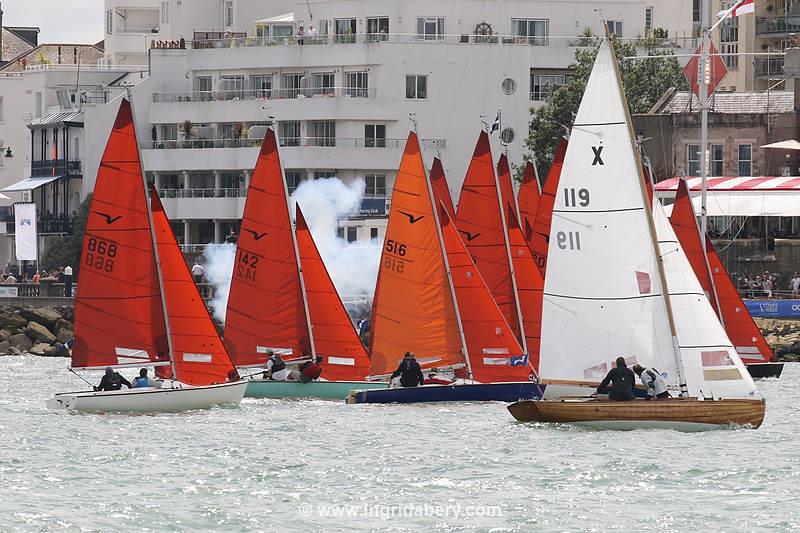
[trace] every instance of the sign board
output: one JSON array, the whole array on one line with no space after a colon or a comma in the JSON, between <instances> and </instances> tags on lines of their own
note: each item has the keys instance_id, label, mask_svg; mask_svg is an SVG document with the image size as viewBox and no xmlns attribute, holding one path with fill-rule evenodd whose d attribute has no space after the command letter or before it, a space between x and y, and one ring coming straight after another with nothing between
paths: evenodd
<instances>
[{"instance_id":1,"label":"sign board","mask_svg":"<svg viewBox=\"0 0 800 533\"><path fill-rule=\"evenodd\" d=\"M36 207L36 203L17 203L14 205L15 217L15 245L16 259L20 261L25 260L30 260L34 261L38 260Z\"/></svg>"},{"instance_id":2,"label":"sign board","mask_svg":"<svg viewBox=\"0 0 800 533\"><path fill-rule=\"evenodd\" d=\"M7 287L0 286L0 298L11 297L18 297L18 287L11 286Z\"/></svg>"},{"instance_id":3,"label":"sign board","mask_svg":"<svg viewBox=\"0 0 800 533\"><path fill-rule=\"evenodd\" d=\"M359 216L372 217L386 216L386 198L363 198L359 210Z\"/></svg>"},{"instance_id":4,"label":"sign board","mask_svg":"<svg viewBox=\"0 0 800 533\"><path fill-rule=\"evenodd\" d=\"M787 299L785 300L745 300L745 305L748 311L753 317L771 318L800 318L800 300L794 299Z\"/></svg>"}]
</instances>

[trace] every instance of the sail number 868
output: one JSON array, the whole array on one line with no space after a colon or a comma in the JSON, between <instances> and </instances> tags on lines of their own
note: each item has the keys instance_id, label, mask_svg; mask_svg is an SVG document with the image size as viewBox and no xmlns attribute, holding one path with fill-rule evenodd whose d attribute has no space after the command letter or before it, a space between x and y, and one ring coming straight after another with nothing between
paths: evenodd
<instances>
[{"instance_id":1,"label":"sail number 868","mask_svg":"<svg viewBox=\"0 0 800 533\"><path fill-rule=\"evenodd\" d=\"M89 237L87 244L87 250L85 255L84 264L95 269L107 272L113 272L114 266L114 259L117 255L118 247L116 243L110 242L92 237Z\"/></svg>"}]
</instances>

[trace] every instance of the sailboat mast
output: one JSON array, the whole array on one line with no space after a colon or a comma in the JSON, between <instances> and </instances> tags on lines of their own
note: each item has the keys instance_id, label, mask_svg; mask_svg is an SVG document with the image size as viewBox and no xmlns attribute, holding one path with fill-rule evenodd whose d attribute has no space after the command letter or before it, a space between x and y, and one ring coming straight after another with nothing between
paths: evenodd
<instances>
[{"instance_id":1,"label":"sailboat mast","mask_svg":"<svg viewBox=\"0 0 800 533\"><path fill-rule=\"evenodd\" d=\"M513 260L510 247L507 222L505 214L505 209L503 205L503 197L497 174L494 169L492 171L500 210L501 222L503 232L504 244L511 277L512 289L514 297L517 320L520 333L520 343L524 354L528 354L526 338L516 279L516 274L514 269ZM515 215L519 221L519 213L515 211ZM513 196L513 189L511 193Z\"/></svg>"},{"instance_id":2,"label":"sailboat mast","mask_svg":"<svg viewBox=\"0 0 800 533\"><path fill-rule=\"evenodd\" d=\"M450 267L447 256L439 218L439 207L435 202L432 186L427 169L423 163L423 170L425 177L425 181L429 197L434 204L432 209L436 228L444 265L446 270L449 287L456 317L461 344L467 370L468 376L472 378L472 370L470 358L465 337L454 286ZM414 131L416 134L416 124L414 121ZM419 145L421 152L421 142Z\"/></svg>"},{"instance_id":3,"label":"sailboat mast","mask_svg":"<svg viewBox=\"0 0 800 533\"><path fill-rule=\"evenodd\" d=\"M686 394L687 388L684 369L677 337L677 333L663 260L658 242L658 238L654 222L652 206L650 202L644 175L642 169L642 164L640 151L637 145L629 109L623 86L615 51L606 27L606 37L609 41L609 46L615 75L623 102L623 107L626 119L626 123L629 133L629 138L636 163L636 170L646 215L652 247L657 257L657 264L671 337L673 349L677 364L679 384L682 396Z\"/></svg>"},{"instance_id":4,"label":"sailboat mast","mask_svg":"<svg viewBox=\"0 0 800 533\"><path fill-rule=\"evenodd\" d=\"M161 306L164 319L168 347L171 372L172 379L177 379L177 370L175 362L175 354L173 348L173 342L170 323L164 293L164 288L160 257L154 227L153 220L152 207L147 193L149 188L145 172L142 165L142 158L138 138L135 141L139 159L140 173L142 177L150 232L154 254ZM134 116L134 132L136 131L134 110L132 94L130 87L126 87L133 118Z\"/></svg>"},{"instance_id":5,"label":"sailboat mast","mask_svg":"<svg viewBox=\"0 0 800 533\"><path fill-rule=\"evenodd\" d=\"M705 248L705 237L707 230L707 189L708 167L708 99L709 51L710 32L708 26L709 6L707 0L700 0L701 20L701 54L699 64L699 97L701 120L701 139L700 160L701 182L701 218L700 227L703 246L703 254L706 255Z\"/></svg>"},{"instance_id":6,"label":"sailboat mast","mask_svg":"<svg viewBox=\"0 0 800 533\"><path fill-rule=\"evenodd\" d=\"M291 233L294 254L297 267L297 271L300 286L307 329L309 333L309 338L312 360L316 360L317 355L313 329L310 317L310 313L304 279L302 272L302 268L296 234L296 221L295 219ZM287 185L285 178L282 161L280 161L281 169L281 176L287 209L289 205L289 197Z\"/></svg>"}]
</instances>

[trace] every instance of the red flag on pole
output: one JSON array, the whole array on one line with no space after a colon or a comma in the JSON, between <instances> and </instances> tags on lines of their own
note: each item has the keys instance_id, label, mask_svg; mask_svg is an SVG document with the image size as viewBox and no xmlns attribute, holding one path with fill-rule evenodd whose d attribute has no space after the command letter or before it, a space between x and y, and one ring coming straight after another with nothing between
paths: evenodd
<instances>
[{"instance_id":1,"label":"red flag on pole","mask_svg":"<svg viewBox=\"0 0 800 533\"><path fill-rule=\"evenodd\" d=\"M708 79L707 94L709 97L713 93L728 73L726 66L721 56L712 42L710 42L707 78ZM699 88L700 82L699 72L700 56L702 52L702 43L696 50L691 59L684 68L684 73L688 81L695 96L699 98L700 90Z\"/></svg>"}]
</instances>

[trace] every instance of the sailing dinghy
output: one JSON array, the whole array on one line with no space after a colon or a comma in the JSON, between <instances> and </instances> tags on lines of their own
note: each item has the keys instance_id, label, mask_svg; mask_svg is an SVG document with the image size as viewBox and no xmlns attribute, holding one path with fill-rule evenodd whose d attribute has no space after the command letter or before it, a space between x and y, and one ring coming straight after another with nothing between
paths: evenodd
<instances>
[{"instance_id":1,"label":"sailing dinghy","mask_svg":"<svg viewBox=\"0 0 800 533\"><path fill-rule=\"evenodd\" d=\"M239 404L247 384L239 380L191 276L155 190L149 204L146 196L130 103L123 98L100 165L86 226L75 306L75 332L71 365L73 369L132 368L154 366L160 379L153 382L159 386L108 391L83 391L58 394L46 403L49 408L76 411L166 412L206 408L220 404Z\"/></svg>"},{"instance_id":2,"label":"sailing dinghy","mask_svg":"<svg viewBox=\"0 0 800 533\"><path fill-rule=\"evenodd\" d=\"M297 210L297 232L293 230L287 189L282 170L274 131L270 127L266 134L250 183L238 241L226 315L224 338L235 364L241 368L266 367L268 350L277 353L290 365L321 357L323 372L319 380L308 383L296 381L275 381L259 377L250 380L245 395L249 397L345 399L350 390L380 388L386 385L364 380L370 369L369 358L325 268L302 213Z\"/></svg>"},{"instance_id":3,"label":"sailing dinghy","mask_svg":"<svg viewBox=\"0 0 800 533\"><path fill-rule=\"evenodd\" d=\"M538 386L530 380L526 356L483 280L453 222L444 201L435 209L433 188L426 175L416 134L412 132L409 136L396 179L371 319L371 339L372 375L379 379L387 377L395 370L407 351L413 352L425 373L432 368L455 370L468 376L451 384L352 392L347 403L394 403L497 400L504 401L538 397ZM449 194L444 186L438 194Z\"/></svg>"},{"instance_id":4,"label":"sailing dinghy","mask_svg":"<svg viewBox=\"0 0 800 533\"><path fill-rule=\"evenodd\" d=\"M701 240L694 209L685 180L680 180L670 219L671 223L699 281L733 344L751 376L755 378L779 377L783 369L783 363L779 362L767 343L744 304L720 259L710 239L706 238L704 250Z\"/></svg>"},{"instance_id":5,"label":"sailing dinghy","mask_svg":"<svg viewBox=\"0 0 800 533\"><path fill-rule=\"evenodd\" d=\"M514 403L508 411L519 421L562 422L608 428L666 427L681 430L703 430L732 424L760 426L766 406L710 305L661 206L650 202L613 51L608 41L603 40L575 120L565 158L553 212L544 289L540 376L551 396L554 388L596 387L617 357L665 372L672 391L681 395L667 400L619 402L576 396Z\"/></svg>"}]
</instances>

